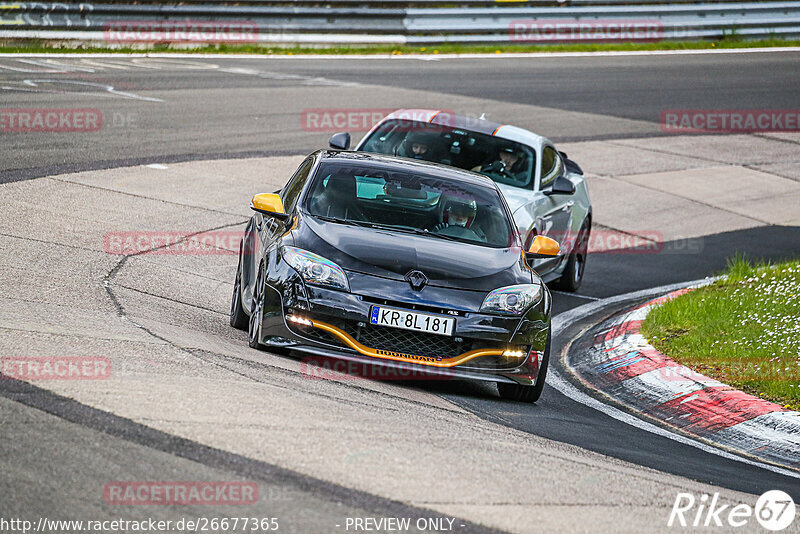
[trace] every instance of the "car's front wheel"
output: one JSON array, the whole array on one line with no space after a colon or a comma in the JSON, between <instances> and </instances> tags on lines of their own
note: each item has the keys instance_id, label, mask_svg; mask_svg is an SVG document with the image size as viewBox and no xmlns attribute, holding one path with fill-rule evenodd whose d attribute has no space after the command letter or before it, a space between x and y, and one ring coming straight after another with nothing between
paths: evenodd
<instances>
[{"instance_id":1,"label":"car's front wheel","mask_svg":"<svg viewBox=\"0 0 800 534\"><path fill-rule=\"evenodd\" d=\"M544 353L541 360L539 372L534 385L530 386L508 383L497 383L498 390L500 397L504 399L522 402L536 402L540 397L544 387L549 361L551 341L551 333L549 329Z\"/></svg>"},{"instance_id":2,"label":"car's front wheel","mask_svg":"<svg viewBox=\"0 0 800 534\"><path fill-rule=\"evenodd\" d=\"M248 326L248 343L251 348L261 349L262 345L259 339L261 322L263 314L264 288L264 266L262 262L260 267L253 292L251 311Z\"/></svg>"},{"instance_id":3,"label":"car's front wheel","mask_svg":"<svg viewBox=\"0 0 800 534\"><path fill-rule=\"evenodd\" d=\"M237 269L232 297L230 315L230 325L235 328L242 330L248 329L248 317L242 306L241 293L241 264Z\"/></svg>"}]
</instances>

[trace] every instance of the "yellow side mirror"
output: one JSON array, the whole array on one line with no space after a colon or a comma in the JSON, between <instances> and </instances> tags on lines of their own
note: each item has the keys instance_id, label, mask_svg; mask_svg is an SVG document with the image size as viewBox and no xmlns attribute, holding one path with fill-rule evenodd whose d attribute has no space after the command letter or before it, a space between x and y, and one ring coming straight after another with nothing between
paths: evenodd
<instances>
[{"instance_id":1,"label":"yellow side mirror","mask_svg":"<svg viewBox=\"0 0 800 534\"><path fill-rule=\"evenodd\" d=\"M529 249L526 254L527 257L532 258L552 258L558 256L560 252L560 246L557 241L547 236L537 235L534 239Z\"/></svg>"},{"instance_id":2,"label":"yellow side mirror","mask_svg":"<svg viewBox=\"0 0 800 534\"><path fill-rule=\"evenodd\" d=\"M265 194L267 193L255 195L252 199L250 208L266 215L280 219L287 219L288 215L285 213L281 197L277 194Z\"/></svg>"}]
</instances>

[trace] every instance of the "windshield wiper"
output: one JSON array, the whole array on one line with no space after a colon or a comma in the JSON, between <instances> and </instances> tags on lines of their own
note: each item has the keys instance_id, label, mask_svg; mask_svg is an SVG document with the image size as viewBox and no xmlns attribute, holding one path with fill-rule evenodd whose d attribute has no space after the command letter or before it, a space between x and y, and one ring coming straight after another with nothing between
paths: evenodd
<instances>
[{"instance_id":1,"label":"windshield wiper","mask_svg":"<svg viewBox=\"0 0 800 534\"><path fill-rule=\"evenodd\" d=\"M385 229L392 230L404 233L426 236L438 238L453 241L462 241L461 239L447 235L434 233L426 230L408 227L400 227L391 225L387 225L375 223L366 223L370 226L377 229Z\"/></svg>"},{"instance_id":2,"label":"windshield wiper","mask_svg":"<svg viewBox=\"0 0 800 534\"><path fill-rule=\"evenodd\" d=\"M324 221L329 222L359 226L364 226L365 223L348 219L342 219L334 217L319 215L312 215L316 218Z\"/></svg>"},{"instance_id":3,"label":"windshield wiper","mask_svg":"<svg viewBox=\"0 0 800 534\"><path fill-rule=\"evenodd\" d=\"M426 236L452 241L456 241L463 242L463 240L449 235L434 233L426 230L415 228L376 223L367 221L361 221L349 219L342 219L334 217L318 215L314 215L314 217L324 221L351 225L356 226L395 231L403 233Z\"/></svg>"}]
</instances>

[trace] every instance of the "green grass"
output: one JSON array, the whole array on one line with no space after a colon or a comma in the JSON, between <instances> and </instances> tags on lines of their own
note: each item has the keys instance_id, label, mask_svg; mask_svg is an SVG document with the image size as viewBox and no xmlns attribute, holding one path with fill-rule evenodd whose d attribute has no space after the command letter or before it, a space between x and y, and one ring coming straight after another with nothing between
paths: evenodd
<instances>
[{"instance_id":1,"label":"green grass","mask_svg":"<svg viewBox=\"0 0 800 534\"><path fill-rule=\"evenodd\" d=\"M683 295L652 310L644 321L642 332L658 350L698 372L715 378L727 384L793 409L800 409L800 260L773 265L752 265L741 256L729 261L726 278Z\"/></svg>"},{"instance_id":2,"label":"green grass","mask_svg":"<svg viewBox=\"0 0 800 534\"><path fill-rule=\"evenodd\" d=\"M734 36L716 41L696 41L644 43L566 44L539 45L535 44L483 45L468 45L446 44L420 47L383 45L367 46L299 47L258 46L254 44L240 45L211 45L192 47L181 45L174 46L165 44L124 47L112 47L89 43L34 41L0 41L0 53L117 53L124 54L148 52L289 55L323 54L328 55L367 54L418 54L427 55L465 53L498 53L560 52L633 51L660 50L719 49L739 48L800 46L800 41L776 39L756 40L743 40Z\"/></svg>"}]
</instances>

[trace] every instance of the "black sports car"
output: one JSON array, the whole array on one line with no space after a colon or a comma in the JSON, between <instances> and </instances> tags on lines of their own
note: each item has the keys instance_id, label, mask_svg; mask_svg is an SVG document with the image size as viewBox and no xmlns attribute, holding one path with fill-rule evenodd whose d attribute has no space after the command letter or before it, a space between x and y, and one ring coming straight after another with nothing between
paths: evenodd
<instances>
[{"instance_id":1,"label":"black sports car","mask_svg":"<svg viewBox=\"0 0 800 534\"><path fill-rule=\"evenodd\" d=\"M529 265L532 259L558 255L558 243L540 235L524 253L511 214L496 184L488 177L435 164L364 153L326 150L309 155L279 194L260 194L252 198L253 216L247 226L241 246L229 322L235 327L249 330L249 346L286 348L319 356L424 371L425 375L495 381L502 397L535 402L541 394L549 356L551 297L539 276Z\"/></svg>"}]
</instances>

